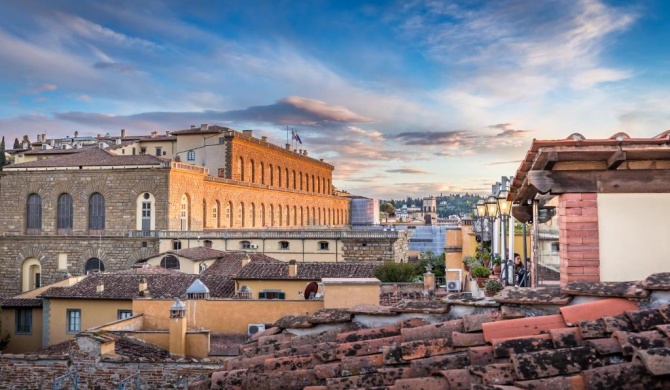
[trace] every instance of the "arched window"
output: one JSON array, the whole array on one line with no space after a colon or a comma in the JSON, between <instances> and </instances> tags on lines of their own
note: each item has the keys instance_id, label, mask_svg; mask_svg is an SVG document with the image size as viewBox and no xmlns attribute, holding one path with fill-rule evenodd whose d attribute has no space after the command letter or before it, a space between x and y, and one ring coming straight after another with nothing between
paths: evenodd
<instances>
[{"instance_id":1,"label":"arched window","mask_svg":"<svg viewBox=\"0 0 670 390\"><path fill-rule=\"evenodd\" d=\"M251 242L246 240L242 241L240 241L240 248L243 249L250 249L251 247Z\"/></svg>"},{"instance_id":2,"label":"arched window","mask_svg":"<svg viewBox=\"0 0 670 390\"><path fill-rule=\"evenodd\" d=\"M300 191L304 190L303 189L303 175L301 171L299 174Z\"/></svg>"},{"instance_id":3,"label":"arched window","mask_svg":"<svg viewBox=\"0 0 670 390\"><path fill-rule=\"evenodd\" d=\"M283 213L282 206L280 205L278 205L278 214L279 212L278 219L278 226L282 226L283 222Z\"/></svg>"},{"instance_id":4,"label":"arched window","mask_svg":"<svg viewBox=\"0 0 670 390\"><path fill-rule=\"evenodd\" d=\"M306 186L305 190L308 191L309 191L310 185L310 180L309 175L306 174L305 177L306 182Z\"/></svg>"},{"instance_id":5,"label":"arched window","mask_svg":"<svg viewBox=\"0 0 670 390\"><path fill-rule=\"evenodd\" d=\"M277 186L280 187L282 186L282 172L281 167L278 166L277 169Z\"/></svg>"},{"instance_id":6,"label":"arched window","mask_svg":"<svg viewBox=\"0 0 670 390\"><path fill-rule=\"evenodd\" d=\"M187 161L195 161L195 151L193 150L189 150L187 153Z\"/></svg>"},{"instance_id":7,"label":"arched window","mask_svg":"<svg viewBox=\"0 0 670 390\"><path fill-rule=\"evenodd\" d=\"M264 203L263 205L262 203L260 207L261 225L261 227L266 227L266 216L265 212L266 212Z\"/></svg>"},{"instance_id":8,"label":"arched window","mask_svg":"<svg viewBox=\"0 0 670 390\"><path fill-rule=\"evenodd\" d=\"M220 228L219 211L220 204L218 200L214 203L212 211L212 216L214 223L214 227L216 228Z\"/></svg>"},{"instance_id":9,"label":"arched window","mask_svg":"<svg viewBox=\"0 0 670 390\"><path fill-rule=\"evenodd\" d=\"M310 223L311 225L315 225L317 222L317 217L316 210L313 206L311 211L312 219Z\"/></svg>"},{"instance_id":10,"label":"arched window","mask_svg":"<svg viewBox=\"0 0 670 390\"><path fill-rule=\"evenodd\" d=\"M104 272L105 269L104 264L99 258L92 258L88 260L87 261L85 265L85 274L87 274L95 272Z\"/></svg>"},{"instance_id":11,"label":"arched window","mask_svg":"<svg viewBox=\"0 0 670 390\"><path fill-rule=\"evenodd\" d=\"M319 178L317 176L316 180L317 188L317 192L320 193L321 191L321 182Z\"/></svg>"},{"instance_id":12,"label":"arched window","mask_svg":"<svg viewBox=\"0 0 670 390\"><path fill-rule=\"evenodd\" d=\"M298 222L297 207L295 206L293 206L293 215L294 219L293 224L294 226L298 226Z\"/></svg>"},{"instance_id":13,"label":"arched window","mask_svg":"<svg viewBox=\"0 0 670 390\"><path fill-rule=\"evenodd\" d=\"M64 193L59 196L57 202L57 224L58 234L69 234L73 226L73 216L72 197L69 193Z\"/></svg>"},{"instance_id":14,"label":"arched window","mask_svg":"<svg viewBox=\"0 0 670 390\"><path fill-rule=\"evenodd\" d=\"M315 192L316 185L315 184L315 178L313 174L311 177L311 181L312 185L311 188L311 192ZM309 191L309 188L308 189Z\"/></svg>"},{"instance_id":15,"label":"arched window","mask_svg":"<svg viewBox=\"0 0 670 390\"><path fill-rule=\"evenodd\" d=\"M297 189L296 176L296 171L294 170L292 171L293 185L293 189L295 190Z\"/></svg>"},{"instance_id":16,"label":"arched window","mask_svg":"<svg viewBox=\"0 0 670 390\"><path fill-rule=\"evenodd\" d=\"M255 227L256 225L256 219L255 204L251 202L249 211L250 219L250 225L251 227Z\"/></svg>"},{"instance_id":17,"label":"arched window","mask_svg":"<svg viewBox=\"0 0 670 390\"><path fill-rule=\"evenodd\" d=\"M273 164L269 164L269 168L270 178L269 184L270 186L274 186L274 169Z\"/></svg>"},{"instance_id":18,"label":"arched window","mask_svg":"<svg viewBox=\"0 0 670 390\"><path fill-rule=\"evenodd\" d=\"M226 213L226 217L228 221L228 227L231 228L233 227L233 219L234 221L233 214L233 208L232 201L229 201L227 204Z\"/></svg>"},{"instance_id":19,"label":"arched window","mask_svg":"<svg viewBox=\"0 0 670 390\"><path fill-rule=\"evenodd\" d=\"M137 202L137 212L136 210L138 216L136 226L136 230L149 231L155 229L155 218L154 214L155 206L155 198L152 194L148 193L143 193L138 197Z\"/></svg>"},{"instance_id":20,"label":"arched window","mask_svg":"<svg viewBox=\"0 0 670 390\"><path fill-rule=\"evenodd\" d=\"M160 266L161 267L166 269L179 270L180 270L180 264L179 260L174 256L172 255L167 255L161 259Z\"/></svg>"},{"instance_id":21,"label":"arched window","mask_svg":"<svg viewBox=\"0 0 670 390\"><path fill-rule=\"evenodd\" d=\"M245 227L245 215L244 204L242 203L239 204L239 209L238 218L240 221L240 225L241 227Z\"/></svg>"},{"instance_id":22,"label":"arched window","mask_svg":"<svg viewBox=\"0 0 670 390\"><path fill-rule=\"evenodd\" d=\"M33 193L28 196L26 207L26 222L27 234L39 234L42 226L42 204L40 195Z\"/></svg>"},{"instance_id":23,"label":"arched window","mask_svg":"<svg viewBox=\"0 0 670 390\"><path fill-rule=\"evenodd\" d=\"M270 226L274 226L275 224L274 205L271 204L270 207Z\"/></svg>"},{"instance_id":24,"label":"arched window","mask_svg":"<svg viewBox=\"0 0 670 390\"><path fill-rule=\"evenodd\" d=\"M263 162L261 162L260 165L261 183L262 185L266 184L265 179L265 167Z\"/></svg>"},{"instance_id":25,"label":"arched window","mask_svg":"<svg viewBox=\"0 0 670 390\"><path fill-rule=\"evenodd\" d=\"M288 190L289 186L289 172L288 168L285 168L285 186Z\"/></svg>"},{"instance_id":26,"label":"arched window","mask_svg":"<svg viewBox=\"0 0 670 390\"><path fill-rule=\"evenodd\" d=\"M93 193L89 199L89 230L101 230L105 229L105 200L102 194L98 193Z\"/></svg>"},{"instance_id":27,"label":"arched window","mask_svg":"<svg viewBox=\"0 0 670 390\"><path fill-rule=\"evenodd\" d=\"M287 204L285 211L286 211L285 218L286 222L285 224L286 226L290 226L290 218L289 207Z\"/></svg>"},{"instance_id":28,"label":"arched window","mask_svg":"<svg viewBox=\"0 0 670 390\"><path fill-rule=\"evenodd\" d=\"M310 210L308 206L306 209L306 225L311 225L310 218Z\"/></svg>"},{"instance_id":29,"label":"arched window","mask_svg":"<svg viewBox=\"0 0 670 390\"><path fill-rule=\"evenodd\" d=\"M29 291L41 287L41 266L40 261L34 258L30 258L23 261L22 266L22 292Z\"/></svg>"},{"instance_id":30,"label":"arched window","mask_svg":"<svg viewBox=\"0 0 670 390\"><path fill-rule=\"evenodd\" d=\"M327 179L327 181L326 194L329 195L332 193L332 187L331 189L330 179Z\"/></svg>"},{"instance_id":31,"label":"arched window","mask_svg":"<svg viewBox=\"0 0 670 390\"><path fill-rule=\"evenodd\" d=\"M180 220L181 226L180 226L182 231L189 231L189 200L187 195L183 194L181 198L180 205Z\"/></svg>"},{"instance_id":32,"label":"arched window","mask_svg":"<svg viewBox=\"0 0 670 390\"><path fill-rule=\"evenodd\" d=\"M203 199L202 208L202 227L203 229L208 227L207 220L207 207L206 200Z\"/></svg>"},{"instance_id":33,"label":"arched window","mask_svg":"<svg viewBox=\"0 0 670 390\"><path fill-rule=\"evenodd\" d=\"M244 161L243 157L240 157L239 160L239 179L240 181L244 181L245 180L245 176Z\"/></svg>"},{"instance_id":34,"label":"arched window","mask_svg":"<svg viewBox=\"0 0 670 390\"><path fill-rule=\"evenodd\" d=\"M290 245L288 241L279 241L279 249L282 250L288 250L290 249Z\"/></svg>"},{"instance_id":35,"label":"arched window","mask_svg":"<svg viewBox=\"0 0 670 390\"><path fill-rule=\"evenodd\" d=\"M303 206L300 206L300 226L304 226L304 217Z\"/></svg>"},{"instance_id":36,"label":"arched window","mask_svg":"<svg viewBox=\"0 0 670 390\"><path fill-rule=\"evenodd\" d=\"M206 248L212 248L213 244L214 243L210 240L204 240L203 242L203 246Z\"/></svg>"},{"instance_id":37,"label":"arched window","mask_svg":"<svg viewBox=\"0 0 670 390\"><path fill-rule=\"evenodd\" d=\"M251 183L255 183L256 179L255 170L255 162L252 158L250 161L251 177Z\"/></svg>"}]
</instances>

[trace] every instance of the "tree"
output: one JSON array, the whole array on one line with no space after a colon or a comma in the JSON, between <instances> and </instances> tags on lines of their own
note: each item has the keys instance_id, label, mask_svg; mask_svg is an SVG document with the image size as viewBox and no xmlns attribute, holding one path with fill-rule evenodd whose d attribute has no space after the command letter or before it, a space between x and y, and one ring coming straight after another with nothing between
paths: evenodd
<instances>
[{"instance_id":1,"label":"tree","mask_svg":"<svg viewBox=\"0 0 670 390\"><path fill-rule=\"evenodd\" d=\"M5 138L3 135L2 140L0 143L0 170L6 165L5 146Z\"/></svg>"},{"instance_id":2,"label":"tree","mask_svg":"<svg viewBox=\"0 0 670 390\"><path fill-rule=\"evenodd\" d=\"M385 203L383 203L380 207L380 211L381 211L388 215L388 214L392 214L395 212L395 208L392 203L387 202Z\"/></svg>"},{"instance_id":3,"label":"tree","mask_svg":"<svg viewBox=\"0 0 670 390\"><path fill-rule=\"evenodd\" d=\"M14 145L13 144L13 149L20 149L21 145L18 138L15 138Z\"/></svg>"},{"instance_id":4,"label":"tree","mask_svg":"<svg viewBox=\"0 0 670 390\"><path fill-rule=\"evenodd\" d=\"M415 266L409 263L401 263L387 262L375 268L373 275L382 282L404 283L414 281L419 274Z\"/></svg>"}]
</instances>

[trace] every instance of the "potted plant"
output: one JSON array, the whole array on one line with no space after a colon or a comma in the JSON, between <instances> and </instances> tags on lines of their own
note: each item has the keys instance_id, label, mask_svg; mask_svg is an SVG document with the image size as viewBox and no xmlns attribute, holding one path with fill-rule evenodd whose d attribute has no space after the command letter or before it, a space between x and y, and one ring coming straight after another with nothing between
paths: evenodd
<instances>
[{"instance_id":1,"label":"potted plant","mask_svg":"<svg viewBox=\"0 0 670 390\"><path fill-rule=\"evenodd\" d=\"M488 265L490 261L490 254L488 251L484 250L481 255L481 260L484 265Z\"/></svg>"},{"instance_id":2,"label":"potted plant","mask_svg":"<svg viewBox=\"0 0 670 390\"><path fill-rule=\"evenodd\" d=\"M476 279L477 283L480 288L483 288L485 281L490 277L491 273L490 269L485 266L481 265L476 265L470 272L471 276Z\"/></svg>"},{"instance_id":3,"label":"potted plant","mask_svg":"<svg viewBox=\"0 0 670 390\"><path fill-rule=\"evenodd\" d=\"M485 295L488 297L491 297L495 295L503 289L504 287L501 281L497 279L488 279L484 284Z\"/></svg>"},{"instance_id":4,"label":"potted plant","mask_svg":"<svg viewBox=\"0 0 670 390\"><path fill-rule=\"evenodd\" d=\"M466 271L470 271L475 266L480 264L476 257L472 256L465 256L463 259L463 267Z\"/></svg>"},{"instance_id":5,"label":"potted plant","mask_svg":"<svg viewBox=\"0 0 670 390\"><path fill-rule=\"evenodd\" d=\"M501 259L500 255L496 254L493 257L492 264L493 262L493 274L496 275L500 275L501 271Z\"/></svg>"}]
</instances>

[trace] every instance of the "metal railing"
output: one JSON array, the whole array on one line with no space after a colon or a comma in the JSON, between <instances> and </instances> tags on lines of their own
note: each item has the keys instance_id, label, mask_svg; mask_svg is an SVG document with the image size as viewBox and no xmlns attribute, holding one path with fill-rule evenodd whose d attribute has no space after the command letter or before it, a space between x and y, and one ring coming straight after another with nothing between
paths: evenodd
<instances>
[{"instance_id":1,"label":"metal railing","mask_svg":"<svg viewBox=\"0 0 670 390\"><path fill-rule=\"evenodd\" d=\"M125 390L130 389L133 384L135 385L135 390L140 390L141 388L141 382L140 371L137 372L119 381L119 384L118 389L121 390Z\"/></svg>"},{"instance_id":2,"label":"metal railing","mask_svg":"<svg viewBox=\"0 0 670 390\"><path fill-rule=\"evenodd\" d=\"M70 380L74 389L78 389L79 376L76 370L72 370L60 376L55 376L54 379L52 389L55 390L59 390L64 388L63 386L66 381Z\"/></svg>"}]
</instances>

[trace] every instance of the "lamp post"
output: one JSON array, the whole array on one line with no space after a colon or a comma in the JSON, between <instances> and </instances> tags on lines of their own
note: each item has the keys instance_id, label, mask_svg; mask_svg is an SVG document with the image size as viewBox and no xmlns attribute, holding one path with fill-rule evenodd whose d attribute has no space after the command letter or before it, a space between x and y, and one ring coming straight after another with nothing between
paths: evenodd
<instances>
[{"instance_id":1,"label":"lamp post","mask_svg":"<svg viewBox=\"0 0 670 390\"><path fill-rule=\"evenodd\" d=\"M487 216L487 208L484 200L479 200L477 204L472 207L473 215L473 229L476 235L482 243L482 251L484 248L484 243L490 240L490 237L487 237L487 227L486 225L488 221Z\"/></svg>"},{"instance_id":2,"label":"lamp post","mask_svg":"<svg viewBox=\"0 0 670 390\"><path fill-rule=\"evenodd\" d=\"M491 247L493 250L493 229L494 223L497 217L498 211L498 202L496 196L490 195L487 199L485 203L486 216L485 217L488 222L489 229L491 230L491 240L492 242ZM488 266L491 267L493 266L493 254L492 252Z\"/></svg>"},{"instance_id":3,"label":"lamp post","mask_svg":"<svg viewBox=\"0 0 670 390\"><path fill-rule=\"evenodd\" d=\"M508 195L508 191L503 180L503 186L497 198L498 204L498 212L501 220L502 240L502 252L503 254L502 263L506 272L501 272L501 278L506 277L503 281L505 284L509 284L509 274L508 255L506 245L506 229L511 209L511 201L507 200Z\"/></svg>"}]
</instances>

